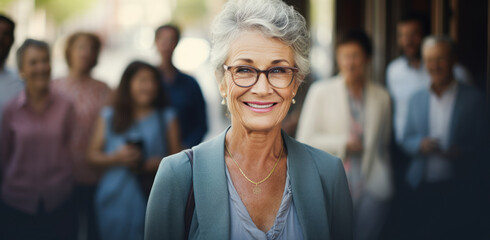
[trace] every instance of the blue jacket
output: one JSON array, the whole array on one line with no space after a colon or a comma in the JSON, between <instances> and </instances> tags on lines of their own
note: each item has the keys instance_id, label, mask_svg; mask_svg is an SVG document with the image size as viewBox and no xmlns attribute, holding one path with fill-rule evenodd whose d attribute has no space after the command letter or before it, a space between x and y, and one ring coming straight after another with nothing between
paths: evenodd
<instances>
[{"instance_id":1,"label":"blue jacket","mask_svg":"<svg viewBox=\"0 0 490 240\"><path fill-rule=\"evenodd\" d=\"M179 71L177 71L173 84L168 84L163 81L162 82L163 89L169 97L171 105L177 111L180 133L181 131L181 141L185 147L189 148L201 143L208 129L206 110L206 104L201 90L197 81L192 77Z\"/></svg>"},{"instance_id":2,"label":"blue jacket","mask_svg":"<svg viewBox=\"0 0 490 240\"><path fill-rule=\"evenodd\" d=\"M224 151L225 131L218 136L193 148L194 152L194 164L192 173L188 157L182 152L165 158L160 165L148 203L145 228L145 240L162 239L184 239L184 215L186 203L190 188L191 174L193 174L193 180L195 199L195 209L188 239L229 239L230 233L230 223L229 196L225 170ZM283 132L283 137L288 153L288 169L291 181L293 199L305 239L328 239L341 240L353 238L353 217L352 202L345 174L341 160L327 153L296 141Z\"/></svg>"},{"instance_id":3,"label":"blue jacket","mask_svg":"<svg viewBox=\"0 0 490 240\"><path fill-rule=\"evenodd\" d=\"M471 168L472 160L484 157L481 150L485 148L485 143L488 143L487 109L485 107L485 100L482 94L472 87L458 82L458 88L450 122L449 146L457 146L459 150L459 158L453 162L453 167L456 171L456 177L471 174L468 172ZM425 169L425 165L427 158L419 152L421 140L429 135L429 106L430 94L429 89L423 89L413 95L409 104L409 108L407 118L407 122L402 142L402 148L412 157L407 174L407 180L410 185L415 188L422 182Z\"/></svg>"}]
</instances>

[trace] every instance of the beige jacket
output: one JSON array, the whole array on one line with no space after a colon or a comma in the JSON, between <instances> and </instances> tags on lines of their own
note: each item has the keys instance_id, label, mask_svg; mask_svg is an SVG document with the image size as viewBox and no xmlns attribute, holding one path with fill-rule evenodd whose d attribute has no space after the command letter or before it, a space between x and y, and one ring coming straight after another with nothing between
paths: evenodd
<instances>
[{"instance_id":1,"label":"beige jacket","mask_svg":"<svg viewBox=\"0 0 490 240\"><path fill-rule=\"evenodd\" d=\"M312 85L305 100L297 131L297 139L300 141L328 152L344 160L346 153L346 145L350 132L350 114L347 89L343 77L339 75L331 79L320 81ZM365 183L365 191L381 200L390 198L393 191L393 182L388 151L391 129L391 107L389 94L384 88L368 81L365 93L365 115L362 164L362 172Z\"/></svg>"}]
</instances>

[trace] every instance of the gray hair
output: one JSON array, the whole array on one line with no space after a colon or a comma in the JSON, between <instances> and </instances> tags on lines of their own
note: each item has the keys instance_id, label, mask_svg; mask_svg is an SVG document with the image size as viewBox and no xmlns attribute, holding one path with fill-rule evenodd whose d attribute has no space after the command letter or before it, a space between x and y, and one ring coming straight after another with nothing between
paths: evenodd
<instances>
[{"instance_id":1,"label":"gray hair","mask_svg":"<svg viewBox=\"0 0 490 240\"><path fill-rule=\"evenodd\" d=\"M20 71L22 67L24 62L23 61L24 56L27 49L31 47L35 47L46 51L49 56L50 51L49 46L46 42L33 39L26 39L23 43L18 49L16 53L17 66Z\"/></svg>"},{"instance_id":2,"label":"gray hair","mask_svg":"<svg viewBox=\"0 0 490 240\"><path fill-rule=\"evenodd\" d=\"M310 35L304 17L292 7L280 0L230 0L225 4L224 8L214 21L211 30L212 45L211 52L211 63L218 75L220 81L224 74L224 70L222 66L225 62L229 52L230 44L241 32L248 30L257 30L266 36L278 39L292 48L294 55L295 66L299 68L299 79L302 80L309 72Z\"/></svg>"},{"instance_id":3,"label":"gray hair","mask_svg":"<svg viewBox=\"0 0 490 240\"><path fill-rule=\"evenodd\" d=\"M447 45L450 52L449 53L451 57L456 57L456 47L454 42L450 37L442 35L432 35L425 37L422 44L422 51L423 51L427 48L432 47L439 44L445 44Z\"/></svg>"}]
</instances>

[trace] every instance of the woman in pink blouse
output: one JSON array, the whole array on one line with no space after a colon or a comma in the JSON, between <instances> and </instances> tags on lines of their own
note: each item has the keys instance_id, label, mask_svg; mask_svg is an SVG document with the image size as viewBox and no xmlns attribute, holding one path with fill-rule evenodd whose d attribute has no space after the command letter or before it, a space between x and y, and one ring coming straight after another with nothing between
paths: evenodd
<instances>
[{"instance_id":1,"label":"woman in pink blouse","mask_svg":"<svg viewBox=\"0 0 490 240\"><path fill-rule=\"evenodd\" d=\"M101 41L95 34L86 32L77 32L68 37L65 47L65 56L69 71L68 76L54 81L54 88L73 99L76 118L76 124L74 130L75 137L72 148L74 152L75 179L76 183L75 192L77 214L79 215L78 219L85 221L78 225L86 228L78 230L87 233L87 239L95 240L98 239L98 233L95 222L94 201L94 192L101 173L86 163L86 152L89 138L96 120L102 108L108 101L111 91L109 87L104 83L95 79L91 75L92 69L96 66L101 47Z\"/></svg>"},{"instance_id":2,"label":"woman in pink blouse","mask_svg":"<svg viewBox=\"0 0 490 240\"><path fill-rule=\"evenodd\" d=\"M25 81L25 90L7 104L4 110L2 123L0 143L1 157L1 197L6 206L5 213L0 216L3 220L4 234L3 239L74 239L75 235L76 218L73 209L72 193L73 189L73 166L70 148L72 142L75 117L73 105L70 100L52 90L50 86L51 70L49 48L46 43L28 38L17 51L17 59L20 75Z\"/></svg>"}]
</instances>

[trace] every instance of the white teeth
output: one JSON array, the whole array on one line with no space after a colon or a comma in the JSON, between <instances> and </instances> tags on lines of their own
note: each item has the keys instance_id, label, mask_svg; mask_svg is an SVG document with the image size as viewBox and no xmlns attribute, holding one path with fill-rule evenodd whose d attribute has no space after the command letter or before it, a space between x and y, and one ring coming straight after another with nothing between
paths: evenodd
<instances>
[{"instance_id":1,"label":"white teeth","mask_svg":"<svg viewBox=\"0 0 490 240\"><path fill-rule=\"evenodd\" d=\"M265 105L254 104L252 103L248 103L246 104L254 108L256 108L263 109L271 107L274 105L273 103Z\"/></svg>"}]
</instances>

